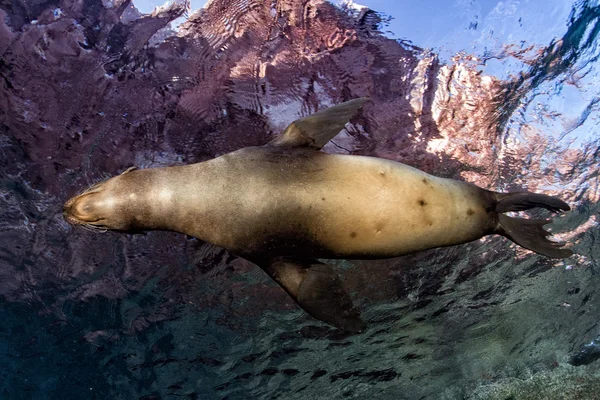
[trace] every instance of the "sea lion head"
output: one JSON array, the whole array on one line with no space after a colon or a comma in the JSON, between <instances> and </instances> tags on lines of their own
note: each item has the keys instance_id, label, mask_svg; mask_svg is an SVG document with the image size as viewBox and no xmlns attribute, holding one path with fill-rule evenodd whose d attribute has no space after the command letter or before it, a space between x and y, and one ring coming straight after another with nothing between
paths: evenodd
<instances>
[{"instance_id":1,"label":"sea lion head","mask_svg":"<svg viewBox=\"0 0 600 400\"><path fill-rule=\"evenodd\" d=\"M63 210L63 214L66 221L73 225L99 229L107 229L123 230L124 226L123 222L113 217L118 214L114 212L118 207L118 198L111 193L106 189L110 180L95 185L82 193L69 199L64 205Z\"/></svg>"},{"instance_id":2,"label":"sea lion head","mask_svg":"<svg viewBox=\"0 0 600 400\"><path fill-rule=\"evenodd\" d=\"M129 209L136 207L136 195L130 191L124 190L124 186L129 186L123 184L122 179L125 173L95 184L83 192L69 199L63 206L63 214L66 221L73 225L99 230L109 230L128 231L134 229L135 222Z\"/></svg>"}]
</instances>

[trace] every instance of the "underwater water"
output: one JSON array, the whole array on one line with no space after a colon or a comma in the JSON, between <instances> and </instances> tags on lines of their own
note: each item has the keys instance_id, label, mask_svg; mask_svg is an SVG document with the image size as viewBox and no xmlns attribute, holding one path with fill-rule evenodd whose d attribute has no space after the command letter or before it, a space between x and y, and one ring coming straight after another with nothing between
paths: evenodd
<instances>
[{"instance_id":1,"label":"underwater water","mask_svg":"<svg viewBox=\"0 0 600 400\"><path fill-rule=\"evenodd\" d=\"M485 0L367 2L372 10L353 3L333 3L317 0L214 0L198 12L188 11L187 3L173 2L144 15L129 0L15 0L0 3L0 399L420 399L600 399L599 167L600 141L598 134L600 5L597 1ZM497 235L459 246L431 250L388 260L332 260L369 328L363 334L349 335L307 316L260 268L219 248L177 233L153 232L143 235L91 232L69 226L62 217L63 201L86 188L133 165L143 168L185 164L207 160L243 147L263 145L298 117L361 95L371 97L349 127L324 148L325 152L376 156L402 162L435 175L467 181L494 191L528 190L562 197L573 209L555 218L551 228L557 239L567 241L576 254L565 260L550 259L523 249Z\"/></svg>"}]
</instances>

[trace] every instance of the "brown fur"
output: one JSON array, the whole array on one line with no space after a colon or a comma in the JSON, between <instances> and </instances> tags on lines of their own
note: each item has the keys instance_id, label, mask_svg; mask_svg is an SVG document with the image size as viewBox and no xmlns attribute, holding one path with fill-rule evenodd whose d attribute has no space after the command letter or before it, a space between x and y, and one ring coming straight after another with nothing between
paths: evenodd
<instances>
[{"instance_id":1,"label":"brown fur","mask_svg":"<svg viewBox=\"0 0 600 400\"><path fill-rule=\"evenodd\" d=\"M392 161L368 157L331 155L305 148L282 148L267 146L243 149L206 162L191 165L131 171L110 179L65 204L65 217L72 223L83 223L107 229L130 231L159 229L176 231L208 241L247 257L261 255L330 258L380 258L397 256L429 248L464 243L493 232L497 225L494 194L466 183L434 177L416 169Z\"/></svg>"}]
</instances>

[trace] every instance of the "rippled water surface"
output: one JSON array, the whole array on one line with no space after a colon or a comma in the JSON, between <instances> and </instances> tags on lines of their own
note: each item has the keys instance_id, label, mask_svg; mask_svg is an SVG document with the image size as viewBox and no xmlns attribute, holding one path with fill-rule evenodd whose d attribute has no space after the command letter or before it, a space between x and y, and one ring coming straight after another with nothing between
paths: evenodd
<instances>
[{"instance_id":1,"label":"rippled water surface","mask_svg":"<svg viewBox=\"0 0 600 400\"><path fill-rule=\"evenodd\" d=\"M198 13L186 9L189 4L173 2L144 15L128 0L0 0L0 399L322 399L600 399L600 302L598 206L599 119L598 42L600 7L595 1L483 0L368 2L372 10L354 3L335 4L317 0L214 0ZM325 152L376 156L399 161L436 175L472 182L491 191L526 190L560 196L574 208L551 225L556 238L569 242L577 254L565 260L554 260L529 252L496 235L467 244L381 261L333 261L369 327L362 335L344 334L309 317L257 267L219 248L179 234L158 232L141 235L90 232L70 227L62 218L62 203L80 190L135 165L142 168L201 162L243 147L264 144L298 117L361 95L371 99L349 127L324 148Z\"/></svg>"}]
</instances>

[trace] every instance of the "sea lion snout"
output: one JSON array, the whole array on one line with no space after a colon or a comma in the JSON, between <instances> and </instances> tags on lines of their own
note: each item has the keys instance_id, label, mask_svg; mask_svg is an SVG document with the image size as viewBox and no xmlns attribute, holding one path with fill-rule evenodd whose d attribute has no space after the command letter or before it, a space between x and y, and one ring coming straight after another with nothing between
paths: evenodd
<instances>
[{"instance_id":1,"label":"sea lion snout","mask_svg":"<svg viewBox=\"0 0 600 400\"><path fill-rule=\"evenodd\" d=\"M64 204L63 211L63 215L68 222L74 225L97 222L102 218L99 214L99 209L98 204L99 202L94 193L84 193L84 194L71 198Z\"/></svg>"}]
</instances>

